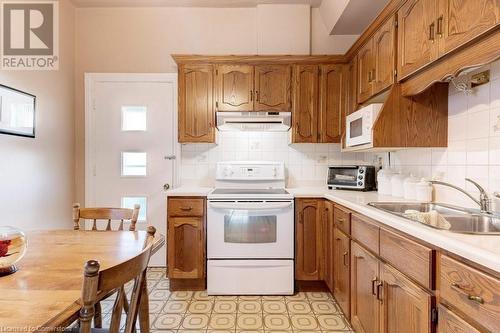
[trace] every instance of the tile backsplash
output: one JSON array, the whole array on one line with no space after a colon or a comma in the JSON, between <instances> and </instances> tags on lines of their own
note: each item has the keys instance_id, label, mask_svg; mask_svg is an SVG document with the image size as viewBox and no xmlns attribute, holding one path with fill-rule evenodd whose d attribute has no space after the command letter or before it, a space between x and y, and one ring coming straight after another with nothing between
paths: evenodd
<instances>
[{"instance_id":1,"label":"tile backsplash","mask_svg":"<svg viewBox=\"0 0 500 333\"><path fill-rule=\"evenodd\" d=\"M391 166L405 173L411 173L419 177L438 178L452 183L473 192L478 192L474 186L465 182L466 177L476 180L489 192L500 191L500 60L479 70L490 69L490 83L474 88L471 95L456 91L450 83L449 110L448 148L438 149L424 148L403 150L391 153ZM368 163L373 164L380 156L387 166L389 159L387 153L341 153L339 144L289 144L289 133L250 132L218 132L217 145L197 144L182 144L181 179L182 185L198 185L209 186L214 184L215 165L217 161L240 160L260 160L285 161L288 173L288 186L301 186L324 185L328 165L340 165ZM472 201L456 191L442 187L436 187L436 200L458 204L475 205Z\"/></svg>"}]
</instances>

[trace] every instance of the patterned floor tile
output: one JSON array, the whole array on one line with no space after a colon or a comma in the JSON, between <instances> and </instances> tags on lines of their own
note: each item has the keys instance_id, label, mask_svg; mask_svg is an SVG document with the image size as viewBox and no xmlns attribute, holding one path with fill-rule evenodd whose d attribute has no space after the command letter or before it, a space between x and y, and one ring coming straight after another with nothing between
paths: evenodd
<instances>
[{"instance_id":1,"label":"patterned floor tile","mask_svg":"<svg viewBox=\"0 0 500 333\"><path fill-rule=\"evenodd\" d=\"M238 314L237 317L237 329L242 330L259 330L263 328L263 323L262 314Z\"/></svg>"},{"instance_id":2,"label":"patterned floor tile","mask_svg":"<svg viewBox=\"0 0 500 333\"><path fill-rule=\"evenodd\" d=\"M344 316L338 315L329 314L327 315L318 315L317 319L323 331L324 330L328 330L332 331L339 330L348 330L350 329L348 324L344 318L342 317Z\"/></svg>"},{"instance_id":3,"label":"patterned floor tile","mask_svg":"<svg viewBox=\"0 0 500 333\"><path fill-rule=\"evenodd\" d=\"M284 314L269 314L264 317L264 321L265 327L268 330L286 330L290 328L290 321L288 316Z\"/></svg>"},{"instance_id":4,"label":"patterned floor tile","mask_svg":"<svg viewBox=\"0 0 500 333\"><path fill-rule=\"evenodd\" d=\"M263 309L264 313L273 314L280 314L285 313L287 312L286 303L283 301L264 301L263 304Z\"/></svg>"},{"instance_id":5,"label":"patterned floor tile","mask_svg":"<svg viewBox=\"0 0 500 333\"><path fill-rule=\"evenodd\" d=\"M162 310L163 313L171 313L184 314L187 310L189 306L189 302L187 301L168 301L165 305Z\"/></svg>"},{"instance_id":6,"label":"patterned floor tile","mask_svg":"<svg viewBox=\"0 0 500 333\"><path fill-rule=\"evenodd\" d=\"M153 325L153 329L177 329L181 326L183 316L180 314L161 314L155 320Z\"/></svg>"},{"instance_id":7,"label":"patterned floor tile","mask_svg":"<svg viewBox=\"0 0 500 333\"><path fill-rule=\"evenodd\" d=\"M287 308L289 313L292 314L308 314L312 312L311 306L310 306L309 302L305 301L291 301L287 303Z\"/></svg>"},{"instance_id":8,"label":"patterned floor tile","mask_svg":"<svg viewBox=\"0 0 500 333\"><path fill-rule=\"evenodd\" d=\"M211 319L210 317L209 328L211 330L228 330L235 329L236 327L236 315L232 314L212 314Z\"/></svg>"},{"instance_id":9,"label":"patterned floor tile","mask_svg":"<svg viewBox=\"0 0 500 333\"><path fill-rule=\"evenodd\" d=\"M248 300L246 301L240 301L238 304L238 313L243 313L247 314L256 313L261 313L262 311L262 306L260 301Z\"/></svg>"},{"instance_id":10,"label":"patterned floor tile","mask_svg":"<svg viewBox=\"0 0 500 333\"><path fill-rule=\"evenodd\" d=\"M215 313L236 313L237 311L237 303L234 301L220 301L216 300L214 304L213 311Z\"/></svg>"},{"instance_id":11,"label":"patterned floor tile","mask_svg":"<svg viewBox=\"0 0 500 333\"><path fill-rule=\"evenodd\" d=\"M319 330L318 322L317 322L316 318L312 315L304 315L298 314L296 315L291 315L291 321L294 329L301 330Z\"/></svg>"},{"instance_id":12,"label":"patterned floor tile","mask_svg":"<svg viewBox=\"0 0 500 333\"><path fill-rule=\"evenodd\" d=\"M196 314L211 314L213 305L213 301L203 301L193 300L190 304L188 309L189 313Z\"/></svg>"},{"instance_id":13,"label":"patterned floor tile","mask_svg":"<svg viewBox=\"0 0 500 333\"><path fill-rule=\"evenodd\" d=\"M182 324L182 328L192 330L196 330L205 329L208 327L209 321L209 315L205 314L187 314L183 320Z\"/></svg>"}]
</instances>

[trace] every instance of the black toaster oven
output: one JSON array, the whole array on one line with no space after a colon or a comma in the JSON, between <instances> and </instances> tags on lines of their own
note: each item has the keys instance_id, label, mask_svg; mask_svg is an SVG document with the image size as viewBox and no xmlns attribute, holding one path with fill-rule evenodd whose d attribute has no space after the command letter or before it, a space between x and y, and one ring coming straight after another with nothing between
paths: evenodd
<instances>
[{"instance_id":1,"label":"black toaster oven","mask_svg":"<svg viewBox=\"0 0 500 333\"><path fill-rule=\"evenodd\" d=\"M344 189L366 191L372 191L376 189L376 182L375 167L368 165L360 165L358 166L330 166L328 170L328 175L327 184L329 189Z\"/></svg>"}]
</instances>

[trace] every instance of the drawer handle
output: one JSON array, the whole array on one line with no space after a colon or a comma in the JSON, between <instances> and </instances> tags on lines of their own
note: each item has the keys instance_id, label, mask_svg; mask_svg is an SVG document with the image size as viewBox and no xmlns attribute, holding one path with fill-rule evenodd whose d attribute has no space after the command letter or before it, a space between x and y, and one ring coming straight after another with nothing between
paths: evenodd
<instances>
[{"instance_id":1,"label":"drawer handle","mask_svg":"<svg viewBox=\"0 0 500 333\"><path fill-rule=\"evenodd\" d=\"M465 291L459 284L455 283L454 282L451 286L456 290L461 293L467 296L467 299L482 304L484 304L484 300L482 297L470 294Z\"/></svg>"},{"instance_id":2,"label":"drawer handle","mask_svg":"<svg viewBox=\"0 0 500 333\"><path fill-rule=\"evenodd\" d=\"M381 294L381 289L379 289L383 286L383 282L382 281L378 283L376 287L376 295L377 301L378 299L381 303L383 300L384 299L380 296Z\"/></svg>"},{"instance_id":3,"label":"drawer handle","mask_svg":"<svg viewBox=\"0 0 500 333\"><path fill-rule=\"evenodd\" d=\"M348 263L347 265L346 260L348 253L349 252L344 252L343 255L343 263L345 267L348 267Z\"/></svg>"},{"instance_id":4,"label":"drawer handle","mask_svg":"<svg viewBox=\"0 0 500 333\"><path fill-rule=\"evenodd\" d=\"M183 211L190 211L194 208L192 207L181 207L180 209Z\"/></svg>"},{"instance_id":5,"label":"drawer handle","mask_svg":"<svg viewBox=\"0 0 500 333\"><path fill-rule=\"evenodd\" d=\"M375 290L376 286L375 288L375 284L378 280L379 279L376 278L372 279L371 284L372 282L372 294L373 296L377 296L377 294Z\"/></svg>"},{"instance_id":6,"label":"drawer handle","mask_svg":"<svg viewBox=\"0 0 500 333\"><path fill-rule=\"evenodd\" d=\"M340 223L344 223L345 221L346 220L342 218L338 218L338 222Z\"/></svg>"}]
</instances>

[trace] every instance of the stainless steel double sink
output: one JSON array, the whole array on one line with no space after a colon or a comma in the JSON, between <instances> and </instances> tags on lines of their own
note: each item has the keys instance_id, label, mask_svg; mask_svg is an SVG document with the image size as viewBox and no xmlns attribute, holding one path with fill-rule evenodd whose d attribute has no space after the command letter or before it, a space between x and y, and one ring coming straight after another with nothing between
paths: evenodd
<instances>
[{"instance_id":1,"label":"stainless steel double sink","mask_svg":"<svg viewBox=\"0 0 500 333\"><path fill-rule=\"evenodd\" d=\"M389 213L435 228L457 233L493 235L500 235L500 215L486 213L482 213L477 210L463 208L444 204L436 203L400 202L370 202L368 205ZM428 218L423 218L432 214L434 217L439 216L439 220L445 223L430 223Z\"/></svg>"}]
</instances>

